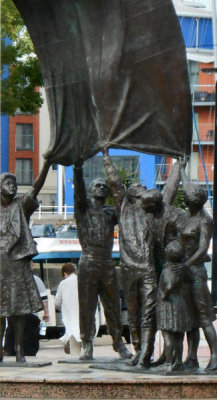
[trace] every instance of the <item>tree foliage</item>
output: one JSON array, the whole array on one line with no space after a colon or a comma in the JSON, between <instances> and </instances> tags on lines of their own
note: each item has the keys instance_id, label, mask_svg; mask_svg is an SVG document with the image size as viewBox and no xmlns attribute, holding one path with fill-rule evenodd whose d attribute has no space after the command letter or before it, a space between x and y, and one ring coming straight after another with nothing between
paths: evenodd
<instances>
[{"instance_id":1,"label":"tree foliage","mask_svg":"<svg viewBox=\"0 0 217 400\"><path fill-rule=\"evenodd\" d=\"M1 67L2 80L1 81L1 112L10 115L14 115L17 109L18 109L25 113L29 112L34 114L38 112L38 108L41 106L43 101L40 92L36 89L43 85L42 77L38 60L35 54L33 45L23 21L19 13L11 0L1 0L1 32L2 36L1 43L2 54Z\"/></svg>"},{"instance_id":2,"label":"tree foliage","mask_svg":"<svg viewBox=\"0 0 217 400\"><path fill-rule=\"evenodd\" d=\"M177 208L184 210L186 210L187 207L186 206L184 198L184 193L182 188L179 188L178 192L177 193L176 197L172 205Z\"/></svg>"},{"instance_id":3,"label":"tree foliage","mask_svg":"<svg viewBox=\"0 0 217 400\"><path fill-rule=\"evenodd\" d=\"M117 164L114 164L116 169L117 169L121 183L122 183L125 189L125 190L132 184L138 182L138 178L139 177L135 176L135 172L131 172L126 169L123 167ZM110 194L106 200L106 204L109 205L114 206L114 201L112 196L110 192ZM109 184L108 185L109 187Z\"/></svg>"}]
</instances>

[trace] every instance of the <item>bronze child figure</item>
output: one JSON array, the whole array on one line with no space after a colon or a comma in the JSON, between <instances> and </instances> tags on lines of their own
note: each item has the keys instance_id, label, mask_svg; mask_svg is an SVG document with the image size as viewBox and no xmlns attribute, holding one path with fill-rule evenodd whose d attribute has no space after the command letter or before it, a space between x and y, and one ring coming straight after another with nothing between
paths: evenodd
<instances>
[{"instance_id":1,"label":"bronze child figure","mask_svg":"<svg viewBox=\"0 0 217 400\"><path fill-rule=\"evenodd\" d=\"M184 333L187 331L191 331L194 327L194 313L190 312L192 307L186 301L183 288L184 283L185 269L182 265L184 254L182 247L177 240L173 240L166 247L164 251L165 255L165 260L164 268L161 275L159 283L157 299L157 328L162 331L164 342L165 362L162 366L158 367L158 370L167 372L174 371L184 371L184 364L182 363L183 345Z\"/></svg>"}]
</instances>

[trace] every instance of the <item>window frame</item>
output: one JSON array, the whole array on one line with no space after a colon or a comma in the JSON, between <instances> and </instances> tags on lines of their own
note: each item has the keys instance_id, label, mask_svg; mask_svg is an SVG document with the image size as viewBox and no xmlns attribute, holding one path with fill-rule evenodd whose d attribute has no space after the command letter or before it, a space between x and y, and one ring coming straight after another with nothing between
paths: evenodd
<instances>
[{"instance_id":1,"label":"window frame","mask_svg":"<svg viewBox=\"0 0 217 400\"><path fill-rule=\"evenodd\" d=\"M15 173L17 181L17 184L23 186L31 186L33 183L34 176L33 165L33 159L31 158L16 158L15 163ZM26 160L27 161L30 161L30 168L27 168L27 165L24 166L23 164L27 164ZM29 173L29 175L30 179L25 180L25 174L26 174ZM19 171L18 164L19 161L22 162L21 164L21 168ZM20 175L22 179L18 179L20 178Z\"/></svg>"},{"instance_id":2,"label":"window frame","mask_svg":"<svg viewBox=\"0 0 217 400\"><path fill-rule=\"evenodd\" d=\"M16 123L15 138L15 151L34 151L34 143L33 124L31 123ZM30 127L31 127L31 134L25 134L25 128L27 131L27 126ZM17 127L22 127L20 126L25 127L24 129L20 128L20 132ZM28 141L30 144L29 149L28 146ZM29 142L29 138L31 139L31 143Z\"/></svg>"}]
</instances>

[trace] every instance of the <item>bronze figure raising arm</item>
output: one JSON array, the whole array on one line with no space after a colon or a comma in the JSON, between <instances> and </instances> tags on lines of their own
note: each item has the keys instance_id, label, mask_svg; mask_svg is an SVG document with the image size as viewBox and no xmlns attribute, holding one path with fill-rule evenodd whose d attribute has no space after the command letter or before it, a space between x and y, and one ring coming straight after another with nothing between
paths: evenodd
<instances>
[{"instance_id":1,"label":"bronze figure raising arm","mask_svg":"<svg viewBox=\"0 0 217 400\"><path fill-rule=\"evenodd\" d=\"M85 185L83 175L83 171L82 164L83 166L83 161L79 161L81 162L75 164L74 167L74 196L75 208L77 208L81 211L85 211L87 207L87 197Z\"/></svg>"},{"instance_id":2,"label":"bronze figure raising arm","mask_svg":"<svg viewBox=\"0 0 217 400\"><path fill-rule=\"evenodd\" d=\"M118 215L119 216L120 216L120 212L123 199L125 192L124 187L121 181L117 171L110 158L108 149L107 148L102 150L103 156L104 167L106 172L108 183L112 193Z\"/></svg>"},{"instance_id":3,"label":"bronze figure raising arm","mask_svg":"<svg viewBox=\"0 0 217 400\"><path fill-rule=\"evenodd\" d=\"M49 169L51 164L50 164L49 160L45 160L41 171L34 183L32 188L29 193L33 198L36 198L38 194L42 188L46 179Z\"/></svg>"},{"instance_id":4,"label":"bronze figure raising arm","mask_svg":"<svg viewBox=\"0 0 217 400\"><path fill-rule=\"evenodd\" d=\"M22 205L25 216L27 220L28 221L29 221L31 216L34 212L39 206L38 199L37 201L37 196L42 188L46 179L50 166L50 162L47 160L45 160L42 169L39 174L34 183L32 188L22 197Z\"/></svg>"},{"instance_id":5,"label":"bronze figure raising arm","mask_svg":"<svg viewBox=\"0 0 217 400\"><path fill-rule=\"evenodd\" d=\"M180 173L180 169L182 165L186 165L184 161L177 161L172 167L170 171L166 182L164 188L162 192L164 202L169 205L172 204L177 194L178 189L180 180L181 178Z\"/></svg>"}]
</instances>

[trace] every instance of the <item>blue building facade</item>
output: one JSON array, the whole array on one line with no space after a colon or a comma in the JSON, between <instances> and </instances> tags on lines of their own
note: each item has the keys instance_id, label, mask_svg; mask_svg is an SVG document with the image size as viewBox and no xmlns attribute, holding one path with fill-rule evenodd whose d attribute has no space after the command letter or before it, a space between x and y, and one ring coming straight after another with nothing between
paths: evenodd
<instances>
[{"instance_id":1,"label":"blue building facade","mask_svg":"<svg viewBox=\"0 0 217 400\"><path fill-rule=\"evenodd\" d=\"M9 116L2 113L1 116L1 136L0 145L1 149L0 166L0 173L3 173L8 171L9 163ZM9 73L9 68L6 66L4 66L3 71L2 79L4 79L8 77Z\"/></svg>"},{"instance_id":2,"label":"blue building facade","mask_svg":"<svg viewBox=\"0 0 217 400\"><path fill-rule=\"evenodd\" d=\"M181 27L185 45L187 49L193 49L197 48L207 50L213 50L213 35L212 22L212 18L194 17L185 17L179 16L178 18Z\"/></svg>"},{"instance_id":3,"label":"blue building facade","mask_svg":"<svg viewBox=\"0 0 217 400\"><path fill-rule=\"evenodd\" d=\"M1 142L0 140L1 154L0 173L3 173L8 171L9 159L8 149L9 141L9 118L7 115L3 114L1 116Z\"/></svg>"}]
</instances>

